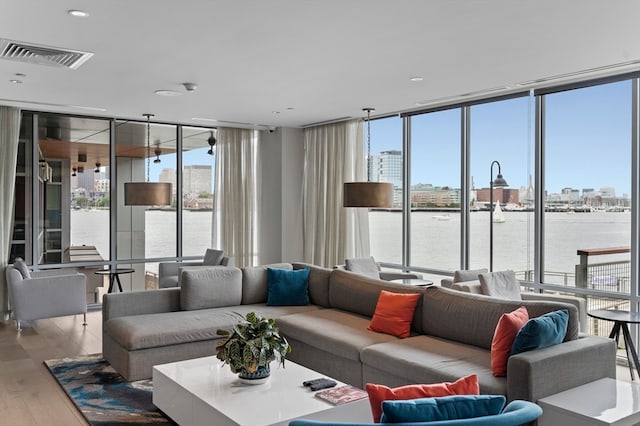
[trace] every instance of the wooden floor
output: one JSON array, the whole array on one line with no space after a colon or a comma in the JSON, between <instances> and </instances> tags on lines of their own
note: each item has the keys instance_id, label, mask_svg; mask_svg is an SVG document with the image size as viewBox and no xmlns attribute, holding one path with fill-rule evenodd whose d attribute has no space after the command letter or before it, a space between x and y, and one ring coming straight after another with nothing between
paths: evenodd
<instances>
[{"instance_id":1,"label":"wooden floor","mask_svg":"<svg viewBox=\"0 0 640 426\"><path fill-rule=\"evenodd\" d=\"M70 316L36 321L34 328L25 328L18 334L14 321L0 322L0 425L53 425L70 426L87 424L81 414L70 401L43 363L44 360L76 356L82 354L101 353L101 311L92 311L87 314L87 327L82 326L83 315Z\"/></svg>"},{"instance_id":2,"label":"wooden floor","mask_svg":"<svg viewBox=\"0 0 640 426\"><path fill-rule=\"evenodd\" d=\"M101 353L101 310L87 313L87 327L82 326L82 315L64 317L36 321L34 328L24 328L19 334L16 330L14 321L0 322L0 425L59 425L63 426L86 425L86 422L43 364L44 360L68 357L84 354ZM617 376L619 380L631 381L628 367L617 366Z\"/></svg>"}]
</instances>

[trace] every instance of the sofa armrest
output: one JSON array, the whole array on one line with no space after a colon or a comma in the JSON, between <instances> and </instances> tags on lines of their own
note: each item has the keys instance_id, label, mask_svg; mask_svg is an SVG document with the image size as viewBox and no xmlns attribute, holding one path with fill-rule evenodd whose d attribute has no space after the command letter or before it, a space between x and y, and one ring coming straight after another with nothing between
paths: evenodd
<instances>
[{"instance_id":1,"label":"sofa armrest","mask_svg":"<svg viewBox=\"0 0 640 426\"><path fill-rule=\"evenodd\" d=\"M103 325L110 319L126 316L140 315L156 313L180 311L180 288L166 288L168 289L153 290L122 293L110 293L104 295L102 309Z\"/></svg>"},{"instance_id":2,"label":"sofa armrest","mask_svg":"<svg viewBox=\"0 0 640 426\"><path fill-rule=\"evenodd\" d=\"M423 278L422 274L414 273L395 272L387 271L380 271L379 275L381 280L390 281L398 279L421 279Z\"/></svg>"},{"instance_id":3,"label":"sofa armrest","mask_svg":"<svg viewBox=\"0 0 640 426\"><path fill-rule=\"evenodd\" d=\"M472 281L468 281L453 283L451 287L452 289L469 293L478 294L483 294L480 282L477 279Z\"/></svg>"},{"instance_id":4,"label":"sofa armrest","mask_svg":"<svg viewBox=\"0 0 640 426\"><path fill-rule=\"evenodd\" d=\"M578 309L578 313L580 326L580 331L584 333L588 332L588 322L586 300L582 298L573 296L548 293L521 292L521 296L523 300L538 300L555 301L572 304Z\"/></svg>"},{"instance_id":5,"label":"sofa armrest","mask_svg":"<svg viewBox=\"0 0 640 426\"><path fill-rule=\"evenodd\" d=\"M534 402L541 398L603 378L616 378L616 345L613 339L596 336L587 336L545 348L526 352L511 356L508 361L507 370L507 396L509 400L522 399Z\"/></svg>"},{"instance_id":6,"label":"sofa armrest","mask_svg":"<svg viewBox=\"0 0 640 426\"><path fill-rule=\"evenodd\" d=\"M441 279L441 286L447 288L452 288L453 283L453 279L451 278L445 278Z\"/></svg>"}]
</instances>

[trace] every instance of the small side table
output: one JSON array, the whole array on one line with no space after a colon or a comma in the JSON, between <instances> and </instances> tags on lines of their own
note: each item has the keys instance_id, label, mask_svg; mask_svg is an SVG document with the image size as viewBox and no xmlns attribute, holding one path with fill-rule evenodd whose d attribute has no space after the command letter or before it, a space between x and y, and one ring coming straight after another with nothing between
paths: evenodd
<instances>
[{"instance_id":1,"label":"small side table","mask_svg":"<svg viewBox=\"0 0 640 426\"><path fill-rule=\"evenodd\" d=\"M99 270L94 272L95 274L100 275L109 275L110 284L109 286L108 293L112 293L114 290L114 283L117 281L118 288L120 292L123 292L121 284L119 277L120 274L127 274L134 273L136 270L129 268L114 268L116 269L104 270Z\"/></svg>"},{"instance_id":2,"label":"small side table","mask_svg":"<svg viewBox=\"0 0 640 426\"><path fill-rule=\"evenodd\" d=\"M637 351L633 343L629 329L627 324L636 324L640 323L640 313L620 310L593 310L587 312L587 315L594 318L614 322L609 338L613 338L618 343L621 329L622 330L629 367L632 381L634 380L633 365L640 375L640 362ZM630 353L633 359L633 364L631 363Z\"/></svg>"},{"instance_id":3,"label":"small side table","mask_svg":"<svg viewBox=\"0 0 640 426\"><path fill-rule=\"evenodd\" d=\"M428 286L433 285L433 281L429 280L422 279L408 278L403 278L401 279L397 279L389 281L391 282L398 283L407 285L416 286Z\"/></svg>"}]
</instances>

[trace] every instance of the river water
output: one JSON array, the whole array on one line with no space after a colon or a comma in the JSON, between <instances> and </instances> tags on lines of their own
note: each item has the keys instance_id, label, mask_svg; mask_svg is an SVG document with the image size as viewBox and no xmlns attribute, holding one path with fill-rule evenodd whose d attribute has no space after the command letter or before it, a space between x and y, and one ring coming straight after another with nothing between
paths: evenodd
<instances>
[{"instance_id":1,"label":"river water","mask_svg":"<svg viewBox=\"0 0 640 426\"><path fill-rule=\"evenodd\" d=\"M594 212L590 213L546 213L545 218L545 271L573 273L579 260L576 250L583 249L625 246L630 246L631 216L629 212ZM414 212L411 216L412 265L445 270L454 270L459 268L460 236L460 215L456 213ZM494 270L509 269L520 271L533 270L533 212L507 212L505 223L494 223ZM371 254L379 261L401 263L402 244L401 237L401 214L397 212L370 212ZM108 259L109 235L109 211L95 211L71 210L71 245L94 245L103 258ZM175 257L176 213L153 210L147 210L146 214L145 257ZM211 244L211 212L201 211L184 211L184 255L201 255ZM471 212L470 219L470 268L487 267L489 262L489 212ZM119 249L126 254L136 244L128 238L122 238ZM614 258L603 256L596 261L605 261L629 258L627 253Z\"/></svg>"}]
</instances>

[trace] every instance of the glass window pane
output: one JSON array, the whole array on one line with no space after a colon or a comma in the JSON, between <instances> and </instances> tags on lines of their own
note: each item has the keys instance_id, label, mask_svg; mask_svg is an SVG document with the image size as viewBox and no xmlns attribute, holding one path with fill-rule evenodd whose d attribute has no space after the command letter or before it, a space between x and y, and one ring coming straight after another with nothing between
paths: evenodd
<instances>
[{"instance_id":1,"label":"glass window pane","mask_svg":"<svg viewBox=\"0 0 640 426\"><path fill-rule=\"evenodd\" d=\"M109 148L110 134L108 120L73 117L51 114L40 114L38 118L39 148L40 153L38 183L40 205L39 220L39 262L47 264L109 260L109 225L110 205L109 194L110 182Z\"/></svg>"},{"instance_id":2,"label":"glass window pane","mask_svg":"<svg viewBox=\"0 0 640 426\"><path fill-rule=\"evenodd\" d=\"M411 244L411 265L441 269L459 269L460 259L460 131L461 109L454 109L415 116L411 118L411 235L409 236Z\"/></svg>"},{"instance_id":3,"label":"glass window pane","mask_svg":"<svg viewBox=\"0 0 640 426\"><path fill-rule=\"evenodd\" d=\"M20 257L24 259L26 263L32 264L32 206L31 198L32 194L31 166L32 162L31 158L33 133L32 129L33 125L33 114L29 113L22 113L18 150L15 189L14 214L13 231L12 236L9 262L12 264L16 257Z\"/></svg>"},{"instance_id":4,"label":"glass window pane","mask_svg":"<svg viewBox=\"0 0 640 426\"><path fill-rule=\"evenodd\" d=\"M629 293L629 252L603 255L593 249L629 248L631 240L630 194L631 190L631 81L625 81L547 95L545 101L545 215L544 282L579 286L614 292ZM578 267L582 258L577 252L592 253L584 259L589 265L602 263L601 267L589 266L582 275Z\"/></svg>"},{"instance_id":5,"label":"glass window pane","mask_svg":"<svg viewBox=\"0 0 640 426\"><path fill-rule=\"evenodd\" d=\"M378 209L369 211L370 246L370 253L377 261L398 264L402 264L402 166L402 119L398 117L371 120L371 157L368 162L370 181L391 182L394 186L394 207L390 209ZM365 127L365 144L367 135Z\"/></svg>"},{"instance_id":6,"label":"glass window pane","mask_svg":"<svg viewBox=\"0 0 640 426\"><path fill-rule=\"evenodd\" d=\"M519 279L532 278L528 271L533 270L534 222L533 160L532 108L534 97L522 97L514 99L471 106L470 145L470 171L472 179L472 187L470 197L470 269L489 268L490 252L490 214L489 209L491 195L490 182L495 179L500 170L508 186L493 188L494 213L493 218L493 271L510 269L515 271Z\"/></svg>"},{"instance_id":7,"label":"glass window pane","mask_svg":"<svg viewBox=\"0 0 640 426\"><path fill-rule=\"evenodd\" d=\"M182 246L183 256L203 256L207 248L212 248L212 222L215 157L215 146L209 145L215 143L216 129L189 127L183 127L183 242Z\"/></svg>"},{"instance_id":8,"label":"glass window pane","mask_svg":"<svg viewBox=\"0 0 640 426\"><path fill-rule=\"evenodd\" d=\"M117 235L117 259L149 259L176 256L177 227L176 208L176 126L157 124L150 124L150 146L147 150L147 124L143 122L118 122L116 128L116 143L118 188ZM128 182L146 182L168 182L172 184L173 200L170 206L124 206L124 184Z\"/></svg>"}]
</instances>

